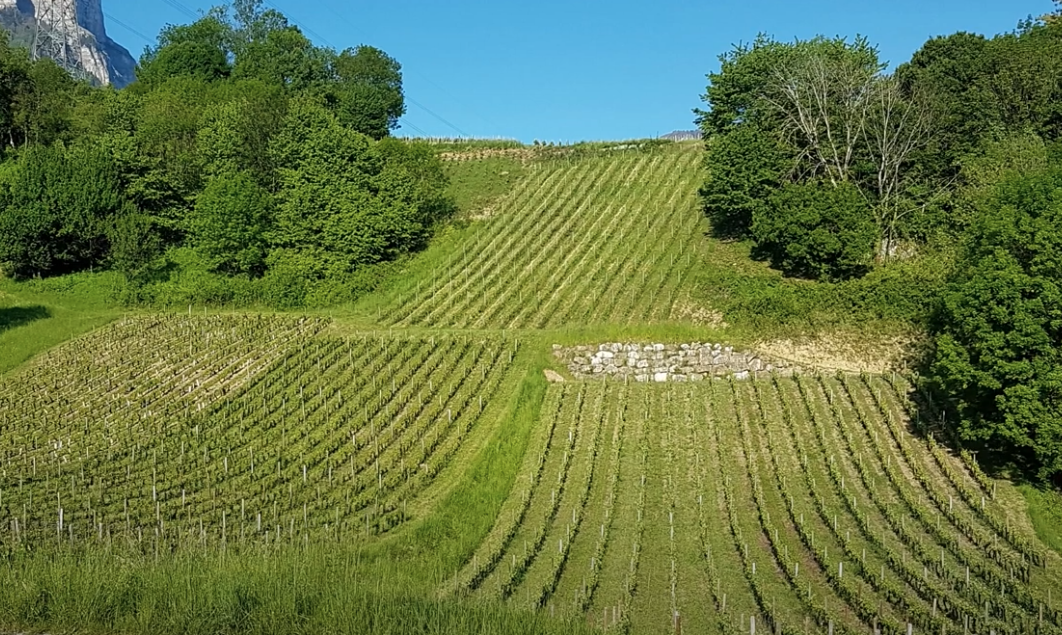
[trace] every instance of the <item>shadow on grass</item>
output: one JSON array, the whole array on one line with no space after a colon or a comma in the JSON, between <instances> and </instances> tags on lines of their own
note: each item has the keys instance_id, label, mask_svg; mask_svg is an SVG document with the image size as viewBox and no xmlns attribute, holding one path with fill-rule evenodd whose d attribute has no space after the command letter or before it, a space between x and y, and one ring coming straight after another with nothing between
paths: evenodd
<instances>
[{"instance_id":1,"label":"shadow on grass","mask_svg":"<svg viewBox=\"0 0 1062 635\"><path fill-rule=\"evenodd\" d=\"M12 307L0 308L0 333L16 327L21 326L39 320L51 317L51 313L46 307L40 306L21 306L19 307Z\"/></svg>"}]
</instances>

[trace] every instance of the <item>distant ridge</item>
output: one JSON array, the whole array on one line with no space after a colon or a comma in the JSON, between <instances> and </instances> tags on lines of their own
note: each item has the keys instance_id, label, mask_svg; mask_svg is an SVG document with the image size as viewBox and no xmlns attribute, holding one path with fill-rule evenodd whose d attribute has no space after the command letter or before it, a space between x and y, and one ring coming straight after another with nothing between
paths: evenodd
<instances>
[{"instance_id":1,"label":"distant ridge","mask_svg":"<svg viewBox=\"0 0 1062 635\"><path fill-rule=\"evenodd\" d=\"M660 138L675 141L680 141L697 140L701 138L701 134L699 130L688 130L684 131L675 131L661 136Z\"/></svg>"}]
</instances>

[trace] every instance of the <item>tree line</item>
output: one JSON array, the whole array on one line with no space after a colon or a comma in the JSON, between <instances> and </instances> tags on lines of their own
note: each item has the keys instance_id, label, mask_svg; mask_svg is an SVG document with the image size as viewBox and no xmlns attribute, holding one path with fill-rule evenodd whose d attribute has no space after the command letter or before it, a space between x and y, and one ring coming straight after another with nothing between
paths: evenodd
<instances>
[{"instance_id":1,"label":"tree line","mask_svg":"<svg viewBox=\"0 0 1062 635\"><path fill-rule=\"evenodd\" d=\"M931 415L1002 469L1036 480L1062 482L1062 21L1054 14L1021 22L1014 31L990 38L963 32L930 39L910 59L890 72L867 39L824 38L783 42L763 35L720 56L720 69L712 74L697 119L706 143L707 178L702 189L703 206L716 235L751 242L754 254L790 276L830 282L877 280L878 272L944 268L939 284L928 286L912 278L907 294L921 296L898 304L928 308L910 317L928 330L932 344L922 363L922 384L942 408Z\"/></svg>"},{"instance_id":2,"label":"tree line","mask_svg":"<svg viewBox=\"0 0 1062 635\"><path fill-rule=\"evenodd\" d=\"M124 275L126 300L158 304L203 303L253 303L291 307L347 300L371 281L374 268L422 247L435 225L452 213L442 169L431 148L389 138L405 108L400 64L378 48L364 45L338 52L315 45L280 12L265 8L261 0L239 0L211 10L193 23L166 26L140 59L135 82L119 91L76 82L50 60L31 61L25 50L0 42L0 271L17 279L111 267Z\"/></svg>"}]
</instances>

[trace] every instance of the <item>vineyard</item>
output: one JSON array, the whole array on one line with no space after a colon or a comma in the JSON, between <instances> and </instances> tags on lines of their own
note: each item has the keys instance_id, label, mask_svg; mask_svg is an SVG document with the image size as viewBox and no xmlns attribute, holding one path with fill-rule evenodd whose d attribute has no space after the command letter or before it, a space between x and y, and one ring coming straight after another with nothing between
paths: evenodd
<instances>
[{"instance_id":1,"label":"vineyard","mask_svg":"<svg viewBox=\"0 0 1062 635\"><path fill-rule=\"evenodd\" d=\"M518 342L458 337L365 336L343 339L319 336L324 320L241 316L234 317L130 319L60 348L0 386L0 517L3 521L0 545L126 541L153 550L203 544L252 545L297 540L345 540L388 532L411 517L419 496L480 443L488 429L481 416L518 351Z\"/></svg>"},{"instance_id":2,"label":"vineyard","mask_svg":"<svg viewBox=\"0 0 1062 635\"><path fill-rule=\"evenodd\" d=\"M445 262L416 278L416 285L399 293L377 316L384 323L397 326L422 326L452 328L542 328L569 325L607 323L621 324L652 323L671 319L676 302L680 301L691 263L696 260L703 231L703 218L697 208L697 189L701 178L699 145L688 145L652 151L634 151L570 161L556 160L542 162L498 203L477 234L457 247Z\"/></svg>"},{"instance_id":3,"label":"vineyard","mask_svg":"<svg viewBox=\"0 0 1062 635\"><path fill-rule=\"evenodd\" d=\"M0 591L0 627L54 631L54 614L35 608L67 592L76 627L103 632L278 632L297 623L302 632L371 632L371 616L392 612L387 632L412 632L388 586L411 586L423 621L445 614L467 628L440 632L575 632L584 626L617 633L1062 634L1060 556L1041 545L1014 500L1013 486L986 477L970 454L947 449L939 416L902 375L818 374L808 366L786 377L731 368L729 378L665 371L659 384L563 373L555 328L654 330L664 323L699 332L705 325L686 306L706 241L696 193L701 180L699 144L674 144L531 161L511 191L489 205L456 240L413 262L407 276L372 299L376 319L284 314L131 315L51 350L0 378L0 583L20 588L17 602ZM141 566L168 580L173 562L178 580L161 592L166 611L122 586L102 596L99 620L67 579L91 555L105 573ZM178 568L198 555L215 579L233 581L228 608L188 601L190 620L172 628L155 621L210 575ZM392 568L369 583L358 577L365 553ZM364 621L332 627L351 601L361 602ZM249 571L265 581L257 596L244 582ZM721 345L697 353L712 357L733 351ZM675 351L690 347L658 328ZM516 624L487 631L500 615Z\"/></svg>"},{"instance_id":4,"label":"vineyard","mask_svg":"<svg viewBox=\"0 0 1062 635\"><path fill-rule=\"evenodd\" d=\"M909 384L893 377L807 376L769 380L713 381L657 387L612 381L554 386L547 395L543 423L520 470L518 483L489 535L444 589L445 594L494 598L554 615L581 616L596 626L628 632L709 632L862 633L1062 633L1062 618L1051 602L1054 583L1044 570L1045 553L1009 524L1007 514L994 500L995 488L970 465L907 432Z\"/></svg>"}]
</instances>

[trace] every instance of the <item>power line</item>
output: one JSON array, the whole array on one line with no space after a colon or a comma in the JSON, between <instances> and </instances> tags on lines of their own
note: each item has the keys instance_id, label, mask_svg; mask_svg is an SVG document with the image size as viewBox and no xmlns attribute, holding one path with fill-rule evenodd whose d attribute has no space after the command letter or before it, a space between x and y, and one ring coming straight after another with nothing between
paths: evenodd
<instances>
[{"instance_id":1,"label":"power line","mask_svg":"<svg viewBox=\"0 0 1062 635\"><path fill-rule=\"evenodd\" d=\"M196 12L188 7L178 0L162 0L163 2L192 19L197 19L201 16Z\"/></svg>"},{"instance_id":2,"label":"power line","mask_svg":"<svg viewBox=\"0 0 1062 635\"><path fill-rule=\"evenodd\" d=\"M402 121L401 126L408 127L417 132L422 136L425 137L429 136L425 131L410 122L406 121Z\"/></svg>"},{"instance_id":3,"label":"power line","mask_svg":"<svg viewBox=\"0 0 1062 635\"><path fill-rule=\"evenodd\" d=\"M469 135L455 125L418 102L409 97L405 97L406 100L424 111L458 133L461 137L469 137Z\"/></svg>"},{"instance_id":4,"label":"power line","mask_svg":"<svg viewBox=\"0 0 1062 635\"><path fill-rule=\"evenodd\" d=\"M487 123L495 127L499 127L487 117L465 104L442 86L434 81L425 74L414 68L411 71L417 76L443 93L467 111L475 115ZM367 39L357 26L343 14L338 11L329 4L321 2L321 5L344 22L363 40Z\"/></svg>"},{"instance_id":5,"label":"power line","mask_svg":"<svg viewBox=\"0 0 1062 635\"><path fill-rule=\"evenodd\" d=\"M469 135L447 120L418 102L406 96L405 99L455 131L461 136L468 137ZM311 30L295 18L289 14L285 14L289 19L303 30L323 43L331 48L336 48L333 44L323 37ZM278 12L285 13L270 0L265 0L265 4Z\"/></svg>"},{"instance_id":6,"label":"power line","mask_svg":"<svg viewBox=\"0 0 1062 635\"><path fill-rule=\"evenodd\" d=\"M155 43L155 38L150 38L139 31L130 26L107 13L103 13L107 20L121 27L127 31L139 37L149 44Z\"/></svg>"},{"instance_id":7,"label":"power line","mask_svg":"<svg viewBox=\"0 0 1062 635\"><path fill-rule=\"evenodd\" d=\"M308 27L289 14L285 14L280 8L268 0L263 3L284 15L303 31L318 40L322 42L331 48L335 48L336 47L325 38Z\"/></svg>"}]
</instances>

